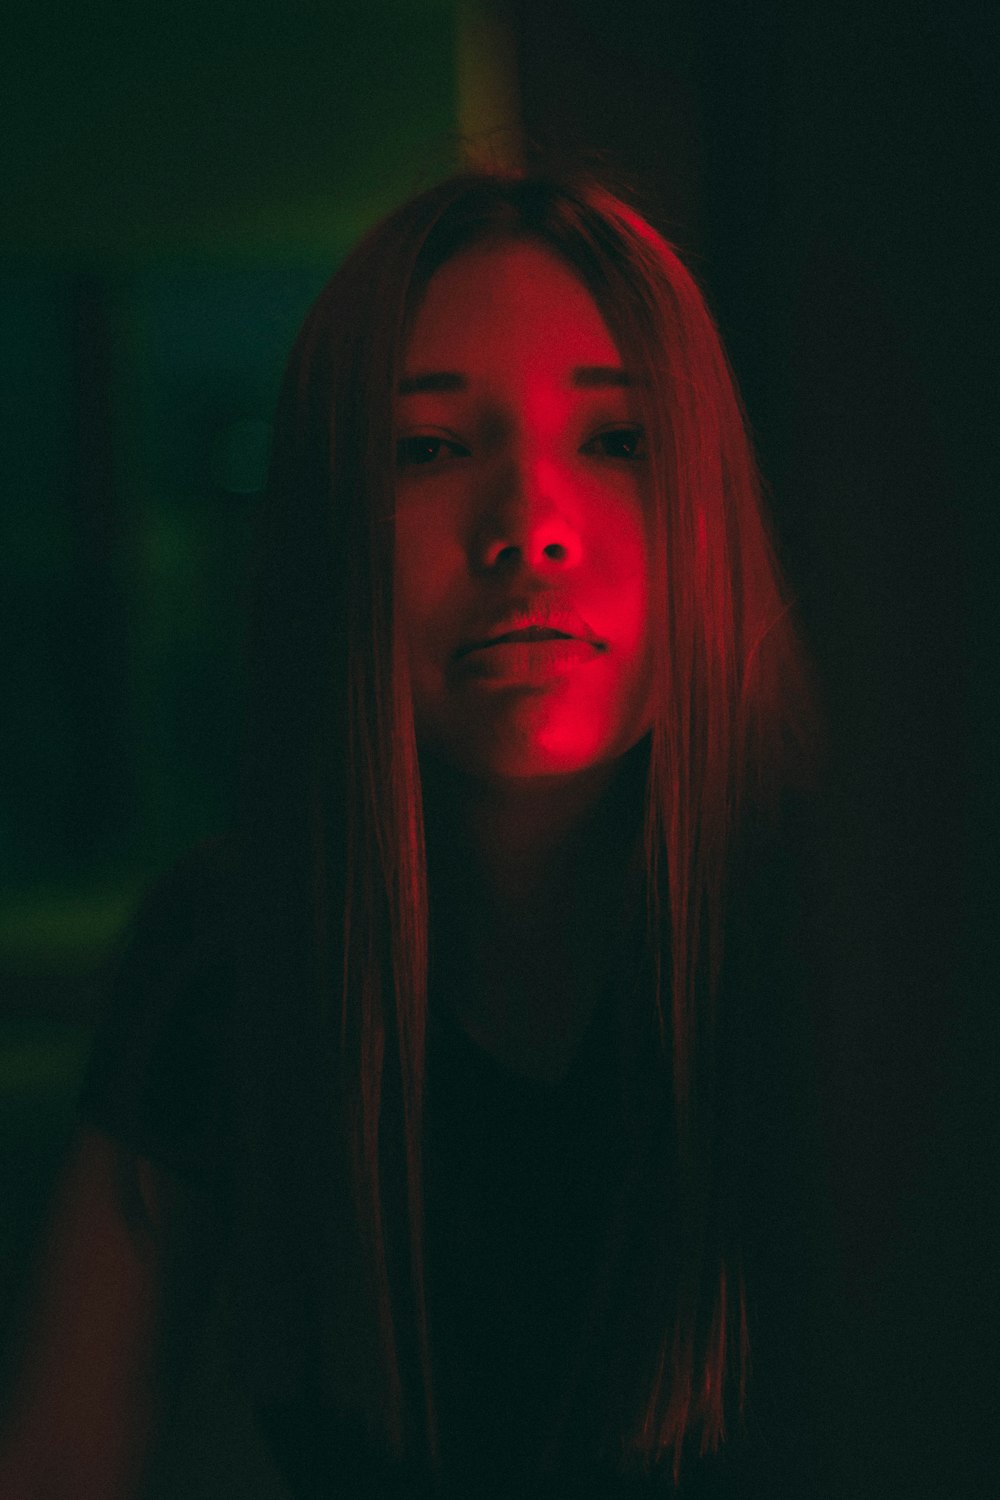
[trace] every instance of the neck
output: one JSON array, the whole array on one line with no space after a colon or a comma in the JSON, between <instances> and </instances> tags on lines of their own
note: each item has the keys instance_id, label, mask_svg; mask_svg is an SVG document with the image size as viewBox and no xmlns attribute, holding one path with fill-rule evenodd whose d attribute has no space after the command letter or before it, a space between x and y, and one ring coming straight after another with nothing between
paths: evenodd
<instances>
[{"instance_id":1,"label":"neck","mask_svg":"<svg viewBox=\"0 0 1000 1500\"><path fill-rule=\"evenodd\" d=\"M563 1078L597 1003L621 934L624 904L629 898L629 858L638 829L630 763L580 777L535 782L530 785L474 786L459 777L430 774L424 782L433 935L447 934L435 957L441 998L474 1041L517 1072L548 1083Z\"/></svg>"},{"instance_id":2,"label":"neck","mask_svg":"<svg viewBox=\"0 0 1000 1500\"><path fill-rule=\"evenodd\" d=\"M609 763L572 776L485 783L433 766L425 776L429 857L445 885L449 919L477 950L516 960L517 953L533 954L541 944L550 950L580 953L588 949L587 939L605 929L621 890L635 828L629 782L633 751L624 759L631 764Z\"/></svg>"}]
</instances>

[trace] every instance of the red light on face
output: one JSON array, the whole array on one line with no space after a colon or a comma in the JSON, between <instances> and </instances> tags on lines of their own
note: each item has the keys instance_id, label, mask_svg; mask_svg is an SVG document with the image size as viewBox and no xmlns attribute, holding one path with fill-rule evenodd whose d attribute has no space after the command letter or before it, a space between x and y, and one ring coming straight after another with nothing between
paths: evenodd
<instances>
[{"instance_id":1,"label":"red light on face","mask_svg":"<svg viewBox=\"0 0 1000 1500\"><path fill-rule=\"evenodd\" d=\"M626 752L648 728L648 548L641 462L645 451L630 378L591 294L557 256L536 244L518 243L463 252L435 273L413 325L399 404L400 461L396 498L396 595L408 648L418 737L430 741L445 758L487 776L526 776L578 770ZM574 638L484 645L491 619L493 634L537 622ZM525 619L507 618L504 606L527 600Z\"/></svg>"}]
</instances>

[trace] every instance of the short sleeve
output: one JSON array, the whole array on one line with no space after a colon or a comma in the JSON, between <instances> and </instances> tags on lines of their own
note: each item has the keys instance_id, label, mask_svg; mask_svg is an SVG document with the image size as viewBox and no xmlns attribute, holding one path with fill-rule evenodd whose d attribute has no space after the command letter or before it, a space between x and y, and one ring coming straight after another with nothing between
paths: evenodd
<instances>
[{"instance_id":1,"label":"short sleeve","mask_svg":"<svg viewBox=\"0 0 1000 1500\"><path fill-rule=\"evenodd\" d=\"M236 983L232 928L231 852L225 836L199 843L151 886L122 935L105 969L102 1008L76 1109L79 1122L100 1129L127 1148L202 1188L215 1186L224 1161L231 1084L227 1074L227 1031L233 1011Z\"/></svg>"}]
</instances>

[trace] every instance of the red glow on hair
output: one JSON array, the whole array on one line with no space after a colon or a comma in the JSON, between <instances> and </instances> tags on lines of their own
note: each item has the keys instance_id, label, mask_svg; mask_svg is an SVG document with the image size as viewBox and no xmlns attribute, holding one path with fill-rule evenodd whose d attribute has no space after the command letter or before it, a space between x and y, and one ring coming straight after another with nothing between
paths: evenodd
<instances>
[{"instance_id":1,"label":"red glow on hair","mask_svg":"<svg viewBox=\"0 0 1000 1500\"><path fill-rule=\"evenodd\" d=\"M392 400L414 311L434 272L470 243L532 236L560 255L585 283L628 367L639 371L648 451L655 698L641 831L647 947L655 993L646 999L663 1041L656 1062L676 1126L676 1176L663 1178L665 1242L654 1246L650 1284L633 1288L637 1302L667 1310L647 1332L656 1348L625 1365L650 1374L622 1440L632 1453L680 1458L685 1439L697 1429L709 1449L725 1438L727 1388L735 1384L738 1410L745 1394L749 1337L737 1226L712 1212L717 1185L710 1115L726 881L732 840L748 800L767 805L808 755L814 721L809 676L764 515L760 484L735 383L703 296L675 253L635 212L601 188L473 173L432 188L389 217L348 257L314 305L293 352L279 405L251 631L252 763L243 788L242 818L266 865L280 848L292 870L309 840L316 857L300 881L316 917L310 953L318 1031L326 1025L352 1161L359 1235L379 1327L373 1420L395 1448L438 1453L423 1257L422 1133L429 913L421 783L405 654L399 651L393 600L394 424ZM397 1221L408 1239L407 1265L392 1269L386 1237ZM400 1329L412 1321L418 1371L406 1370ZM591 727L583 700L575 731L581 741ZM322 1295L342 1294L329 1274Z\"/></svg>"}]
</instances>

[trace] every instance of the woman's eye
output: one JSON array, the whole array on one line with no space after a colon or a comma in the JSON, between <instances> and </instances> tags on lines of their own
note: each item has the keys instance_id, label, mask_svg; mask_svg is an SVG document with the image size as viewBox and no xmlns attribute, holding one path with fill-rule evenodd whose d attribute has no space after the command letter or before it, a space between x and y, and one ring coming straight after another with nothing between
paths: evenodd
<instances>
[{"instance_id":1,"label":"woman's eye","mask_svg":"<svg viewBox=\"0 0 1000 1500\"><path fill-rule=\"evenodd\" d=\"M627 460L639 460L645 457L644 430L638 426L632 426L600 432L586 444L583 451L590 452L599 447L604 457L612 459Z\"/></svg>"},{"instance_id":2,"label":"woman's eye","mask_svg":"<svg viewBox=\"0 0 1000 1500\"><path fill-rule=\"evenodd\" d=\"M429 435L418 435L398 440L396 453L397 467L403 468L434 465L440 462L442 450L452 458L468 456L468 451L457 443L440 437ZM447 456L444 461L449 461Z\"/></svg>"}]
</instances>

